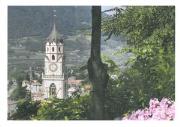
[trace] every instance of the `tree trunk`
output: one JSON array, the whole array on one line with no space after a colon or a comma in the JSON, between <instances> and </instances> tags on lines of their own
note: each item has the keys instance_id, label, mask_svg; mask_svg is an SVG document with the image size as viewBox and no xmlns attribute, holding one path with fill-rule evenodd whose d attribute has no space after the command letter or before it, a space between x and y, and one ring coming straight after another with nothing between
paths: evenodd
<instances>
[{"instance_id":1,"label":"tree trunk","mask_svg":"<svg viewBox=\"0 0 180 127\"><path fill-rule=\"evenodd\" d=\"M108 76L107 72L106 65L102 63L101 58L101 47L100 49L101 41L101 7L99 6L93 6L92 9L92 30L91 49L91 55L88 61L88 70L89 78L93 86L92 98L91 115L91 119L99 120L103 120L105 116L104 109L105 94L105 90L107 85L108 80Z\"/></svg>"}]
</instances>

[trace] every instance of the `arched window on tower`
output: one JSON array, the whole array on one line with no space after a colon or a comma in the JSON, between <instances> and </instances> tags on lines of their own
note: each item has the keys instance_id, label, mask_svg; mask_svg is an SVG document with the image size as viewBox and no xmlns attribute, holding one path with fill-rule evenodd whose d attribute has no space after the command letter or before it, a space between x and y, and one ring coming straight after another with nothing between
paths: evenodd
<instances>
[{"instance_id":1,"label":"arched window on tower","mask_svg":"<svg viewBox=\"0 0 180 127\"><path fill-rule=\"evenodd\" d=\"M55 60L55 56L53 54L52 56L52 60Z\"/></svg>"},{"instance_id":2,"label":"arched window on tower","mask_svg":"<svg viewBox=\"0 0 180 127\"><path fill-rule=\"evenodd\" d=\"M59 48L59 53L60 51L60 46Z\"/></svg>"},{"instance_id":3,"label":"arched window on tower","mask_svg":"<svg viewBox=\"0 0 180 127\"><path fill-rule=\"evenodd\" d=\"M54 83L52 83L49 88L49 94L51 97L55 97L56 95L56 87Z\"/></svg>"},{"instance_id":4,"label":"arched window on tower","mask_svg":"<svg viewBox=\"0 0 180 127\"><path fill-rule=\"evenodd\" d=\"M54 47L52 47L52 52L54 52Z\"/></svg>"}]
</instances>

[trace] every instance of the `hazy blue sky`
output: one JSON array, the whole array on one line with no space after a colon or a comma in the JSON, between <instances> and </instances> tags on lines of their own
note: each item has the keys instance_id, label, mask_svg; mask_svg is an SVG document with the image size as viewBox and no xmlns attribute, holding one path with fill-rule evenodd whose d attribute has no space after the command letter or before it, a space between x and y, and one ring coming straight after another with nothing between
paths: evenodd
<instances>
[{"instance_id":1,"label":"hazy blue sky","mask_svg":"<svg viewBox=\"0 0 180 127\"><path fill-rule=\"evenodd\" d=\"M116 7L114 6L102 6L101 10L103 11L106 10Z\"/></svg>"},{"instance_id":2,"label":"hazy blue sky","mask_svg":"<svg viewBox=\"0 0 180 127\"><path fill-rule=\"evenodd\" d=\"M103 11L111 9L115 7L116 6L102 6L101 11ZM106 12L106 14L112 15L114 13L112 12Z\"/></svg>"}]
</instances>

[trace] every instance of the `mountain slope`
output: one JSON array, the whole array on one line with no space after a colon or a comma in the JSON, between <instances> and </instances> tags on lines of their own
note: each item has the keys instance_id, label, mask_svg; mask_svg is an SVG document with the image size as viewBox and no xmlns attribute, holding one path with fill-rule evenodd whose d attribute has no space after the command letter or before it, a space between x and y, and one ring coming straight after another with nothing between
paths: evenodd
<instances>
[{"instance_id":1,"label":"mountain slope","mask_svg":"<svg viewBox=\"0 0 180 127\"><path fill-rule=\"evenodd\" d=\"M26 36L39 36L46 37L49 33L51 31L53 20L53 11L55 8L56 12L56 23L59 27L57 28L60 33L65 34L73 34L74 30L89 26L91 23L91 7L89 6L58 6L60 7L54 6L9 6L8 9L8 38L18 38Z\"/></svg>"}]
</instances>

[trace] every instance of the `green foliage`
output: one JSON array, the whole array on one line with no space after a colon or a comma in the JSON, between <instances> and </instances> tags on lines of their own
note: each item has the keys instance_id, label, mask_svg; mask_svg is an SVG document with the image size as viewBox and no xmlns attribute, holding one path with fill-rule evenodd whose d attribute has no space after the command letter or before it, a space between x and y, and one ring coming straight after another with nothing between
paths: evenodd
<instances>
[{"instance_id":1,"label":"green foliage","mask_svg":"<svg viewBox=\"0 0 180 127\"><path fill-rule=\"evenodd\" d=\"M22 81L27 78L25 78L25 73L21 72L19 73L17 73L15 77L15 78L17 82L17 84L16 88L15 88L10 96L11 99L15 100L22 99L26 97L26 87L22 87Z\"/></svg>"},{"instance_id":2,"label":"green foliage","mask_svg":"<svg viewBox=\"0 0 180 127\"><path fill-rule=\"evenodd\" d=\"M158 30L162 30L166 28L166 26L170 26L172 31L169 31L173 36L175 24L174 19L175 21L175 10L173 6L168 6L170 7L164 6L158 7L154 6L150 7L141 7L137 6L135 7L127 7L124 11L120 11L119 13L109 20L107 20L104 22L103 23L103 29L106 33L110 33L111 32L115 35L119 36L120 34L125 36L129 42L127 43L136 47L143 45L143 42L141 42L151 36L154 32ZM161 34L163 35L163 31Z\"/></svg>"},{"instance_id":3,"label":"green foliage","mask_svg":"<svg viewBox=\"0 0 180 127\"><path fill-rule=\"evenodd\" d=\"M14 100L22 99L26 97L26 88L24 87L22 87L18 85L16 89L14 89L13 93L12 93L10 98Z\"/></svg>"},{"instance_id":4,"label":"green foliage","mask_svg":"<svg viewBox=\"0 0 180 127\"><path fill-rule=\"evenodd\" d=\"M35 114L36 116L37 111L39 107L39 104L41 103L28 100L22 99L20 100L18 100L17 106L16 113L12 115L9 119L18 120L30 120Z\"/></svg>"},{"instance_id":5,"label":"green foliage","mask_svg":"<svg viewBox=\"0 0 180 127\"><path fill-rule=\"evenodd\" d=\"M108 55L102 54L101 56L103 63L105 63L108 67L108 71L109 75L119 75L120 73L120 71L118 65L116 65L116 63L107 56Z\"/></svg>"},{"instance_id":6,"label":"green foliage","mask_svg":"<svg viewBox=\"0 0 180 127\"><path fill-rule=\"evenodd\" d=\"M132 53L133 55L131 59L128 62L131 66L127 68L119 75L117 80L110 79L107 91L107 101L106 105L108 114L111 118L115 117L136 109L141 108L147 105L149 99L155 97L160 99L164 97L175 99L175 27L175 8L171 6L163 6L157 7L153 6L149 7L128 7L120 12L112 18L103 22L103 30L108 34L112 34L125 37L127 40L128 47L118 52L121 53ZM112 108L114 105L119 105L116 107Z\"/></svg>"},{"instance_id":7,"label":"green foliage","mask_svg":"<svg viewBox=\"0 0 180 127\"><path fill-rule=\"evenodd\" d=\"M43 101L42 103L41 101L41 105L37 113L37 117L36 115L33 119L44 120L84 120L88 119L89 103L89 96L87 95L85 96L81 96L73 98L68 98L64 100L55 98Z\"/></svg>"}]
</instances>

